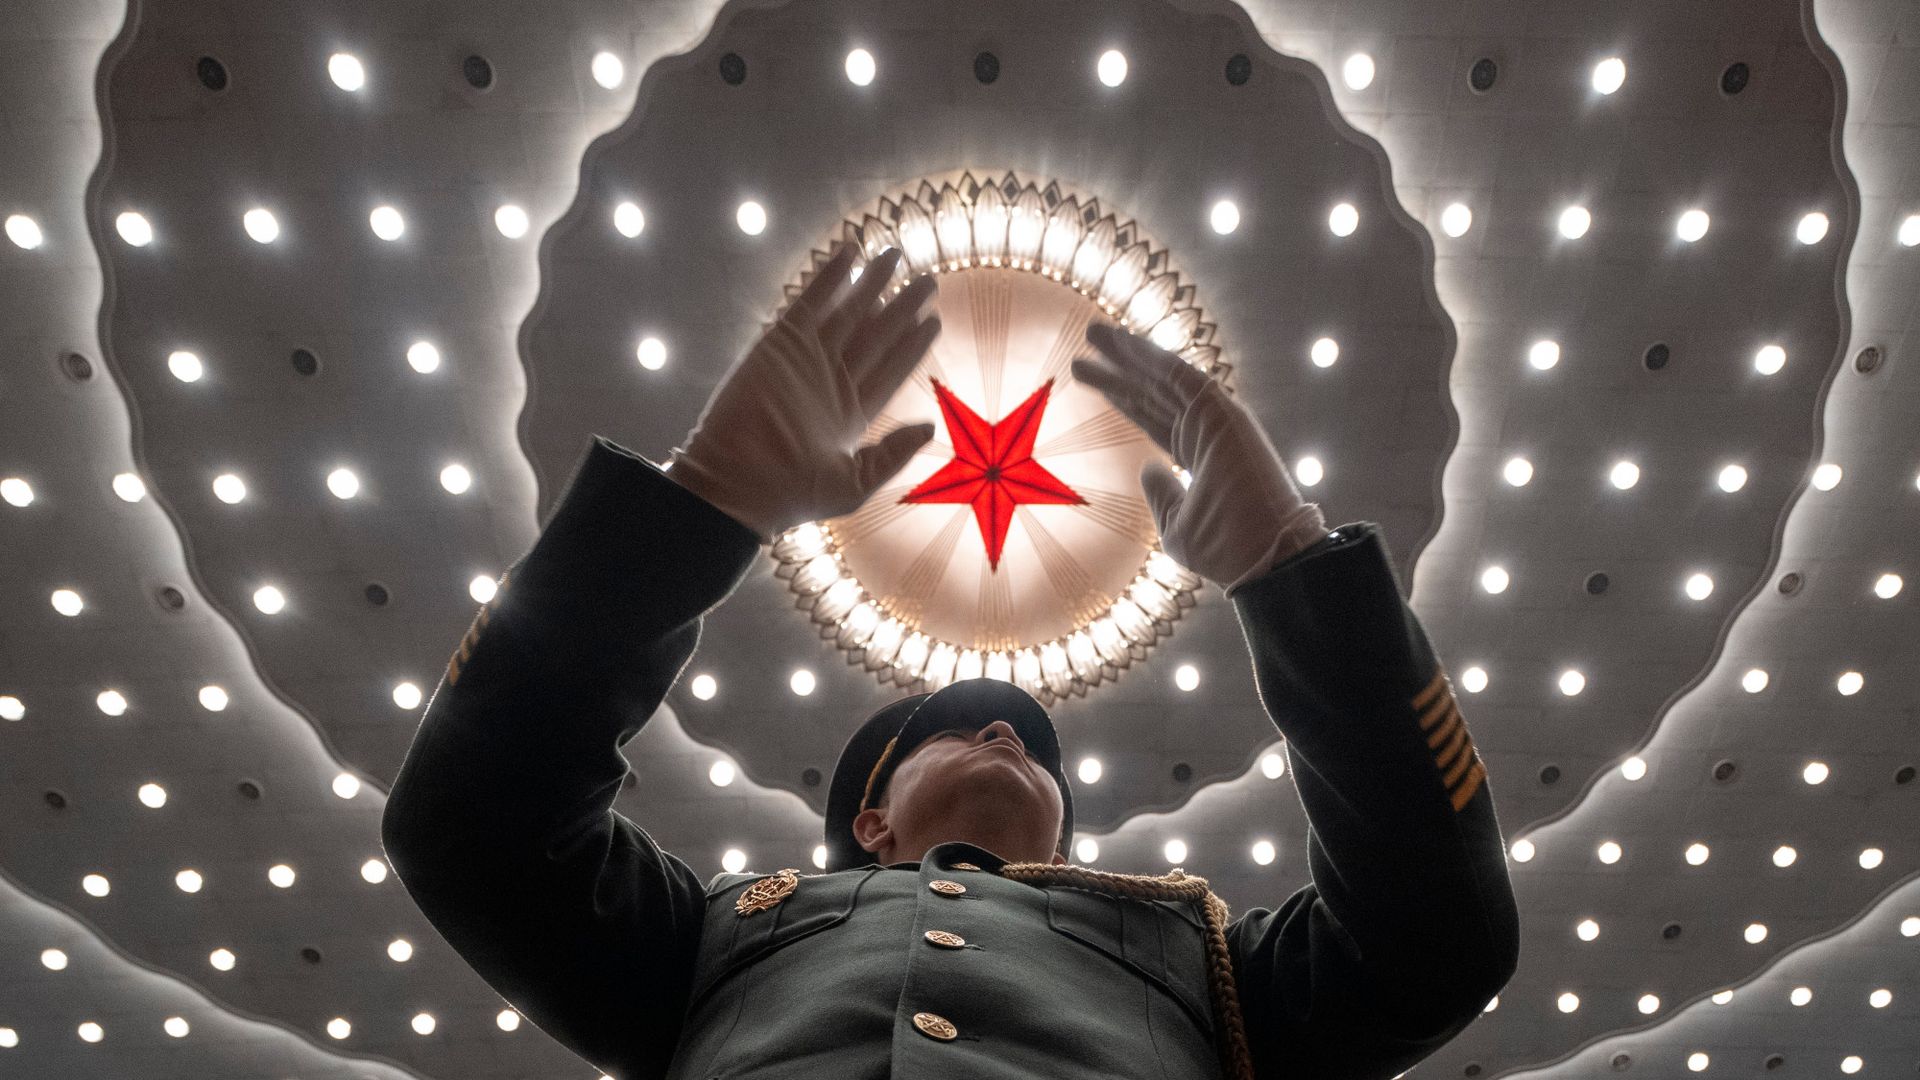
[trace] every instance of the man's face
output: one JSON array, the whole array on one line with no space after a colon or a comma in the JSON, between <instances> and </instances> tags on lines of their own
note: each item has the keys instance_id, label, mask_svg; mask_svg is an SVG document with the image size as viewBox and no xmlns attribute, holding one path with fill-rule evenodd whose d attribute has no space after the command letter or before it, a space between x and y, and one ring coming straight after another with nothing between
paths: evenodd
<instances>
[{"instance_id":1,"label":"man's face","mask_svg":"<svg viewBox=\"0 0 1920 1080\"><path fill-rule=\"evenodd\" d=\"M996 720L975 732L960 728L933 733L912 750L893 772L879 803L895 852L895 861L919 859L927 848L950 839L969 839L1013 860L1052 861L1065 809L1054 777L1027 749L1010 723ZM877 813L871 808L860 817Z\"/></svg>"}]
</instances>

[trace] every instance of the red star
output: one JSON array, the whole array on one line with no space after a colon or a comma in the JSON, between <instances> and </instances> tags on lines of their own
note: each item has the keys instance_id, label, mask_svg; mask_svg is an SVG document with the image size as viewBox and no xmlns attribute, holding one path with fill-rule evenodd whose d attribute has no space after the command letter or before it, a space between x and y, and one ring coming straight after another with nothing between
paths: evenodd
<instances>
[{"instance_id":1,"label":"red star","mask_svg":"<svg viewBox=\"0 0 1920 1080\"><path fill-rule=\"evenodd\" d=\"M971 503L987 549L991 568L997 569L1014 507L1020 504L1085 504L1085 500L1033 459L1031 455L1053 379L1049 380L1000 421L989 425L936 378L933 383L956 457L900 499L902 503Z\"/></svg>"}]
</instances>

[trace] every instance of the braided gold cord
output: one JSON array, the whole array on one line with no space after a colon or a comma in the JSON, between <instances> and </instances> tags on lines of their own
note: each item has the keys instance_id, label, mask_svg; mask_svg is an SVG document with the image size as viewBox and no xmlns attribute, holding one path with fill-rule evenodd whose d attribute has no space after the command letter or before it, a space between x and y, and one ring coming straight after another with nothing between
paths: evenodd
<instances>
[{"instance_id":1,"label":"braided gold cord","mask_svg":"<svg viewBox=\"0 0 1920 1080\"><path fill-rule=\"evenodd\" d=\"M1001 876L1039 886L1062 885L1099 893L1142 899L1204 900L1207 928L1211 994L1216 1021L1216 1041L1228 1080L1253 1080L1254 1075L1225 935L1229 912L1226 903L1213 893L1206 878L1188 875L1179 867L1160 877L1111 873L1073 864L1007 863L1000 870Z\"/></svg>"}]
</instances>

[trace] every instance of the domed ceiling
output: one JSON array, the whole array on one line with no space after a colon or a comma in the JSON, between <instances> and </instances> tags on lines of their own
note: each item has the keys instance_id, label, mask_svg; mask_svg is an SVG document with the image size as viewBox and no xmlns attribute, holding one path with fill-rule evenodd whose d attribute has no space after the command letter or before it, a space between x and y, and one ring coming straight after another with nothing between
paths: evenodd
<instances>
[{"instance_id":1,"label":"domed ceiling","mask_svg":"<svg viewBox=\"0 0 1920 1080\"><path fill-rule=\"evenodd\" d=\"M827 780L847 735L887 701L970 674L1011 678L1048 704L1074 779L1077 860L1110 871L1203 874L1234 913L1279 903L1307 882L1306 821L1229 603L1163 555L1133 475L1151 448L1067 370L1088 321L1122 319L1223 381L1255 414L1328 524L1377 521L1484 759L1522 912L1520 970L1476 1022L1411 1076L1911 1074L1920 1063L1920 621L1908 590L1920 524L1920 380L1906 373L1920 277L1920 11L1899 0L1764 0L1746 5L1064 0L1058 4L704 0L348 4L26 0L1 21L1 243L0 769L0 1077L593 1078L595 1070L515 1012L427 924L383 858L384 794L465 629L548 518L596 434L664 463L723 376L840 242L902 246L908 271L940 273L943 336L873 431L940 418L938 438L861 511L789 535L705 621L698 650L661 708L621 751L633 767L615 808L702 875L818 865ZM1058 499L988 515L909 495L953 457L952 416L995 423L1026 406Z\"/></svg>"}]
</instances>

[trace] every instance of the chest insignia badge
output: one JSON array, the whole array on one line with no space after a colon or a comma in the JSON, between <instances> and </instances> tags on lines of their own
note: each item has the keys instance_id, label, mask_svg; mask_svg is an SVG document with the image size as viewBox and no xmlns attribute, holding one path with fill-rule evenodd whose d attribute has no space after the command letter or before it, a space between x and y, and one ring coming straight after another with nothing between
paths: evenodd
<instances>
[{"instance_id":1,"label":"chest insignia badge","mask_svg":"<svg viewBox=\"0 0 1920 1080\"><path fill-rule=\"evenodd\" d=\"M784 868L773 875L754 882L736 900L736 913L743 917L777 906L797 887L797 868Z\"/></svg>"}]
</instances>

